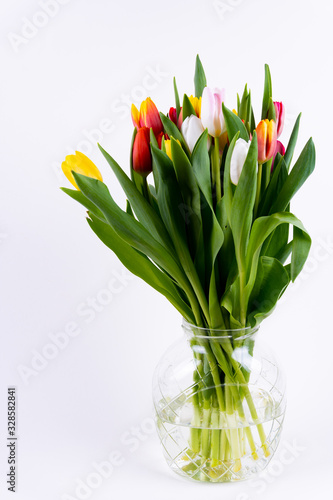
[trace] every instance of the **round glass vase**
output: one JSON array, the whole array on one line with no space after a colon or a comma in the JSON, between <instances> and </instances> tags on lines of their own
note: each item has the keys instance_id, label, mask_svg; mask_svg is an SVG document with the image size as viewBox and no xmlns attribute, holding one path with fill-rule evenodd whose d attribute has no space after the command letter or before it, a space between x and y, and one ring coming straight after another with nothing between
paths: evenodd
<instances>
[{"instance_id":1,"label":"round glass vase","mask_svg":"<svg viewBox=\"0 0 333 500\"><path fill-rule=\"evenodd\" d=\"M153 382L153 395L158 432L166 460L171 469L185 478L209 482L230 482L248 479L264 469L272 458L279 443L285 411L285 389L284 380L274 356L257 335L258 329L245 328L240 330L215 330L196 327L183 321L184 337L169 348L160 361L155 371Z\"/></svg>"}]
</instances>

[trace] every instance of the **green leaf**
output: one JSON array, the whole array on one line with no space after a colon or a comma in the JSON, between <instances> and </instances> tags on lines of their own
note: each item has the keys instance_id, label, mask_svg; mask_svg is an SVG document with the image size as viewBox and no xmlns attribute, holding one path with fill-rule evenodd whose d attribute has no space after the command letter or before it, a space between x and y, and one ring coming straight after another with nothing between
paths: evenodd
<instances>
[{"instance_id":1,"label":"green leaf","mask_svg":"<svg viewBox=\"0 0 333 500\"><path fill-rule=\"evenodd\" d=\"M199 240L202 230L201 213L201 204L199 188L194 174L192 165L179 143L173 138L171 138L171 153L180 191L182 195L183 202L179 208L183 215L188 228L187 232L189 236L190 252L193 258L194 258L197 252Z\"/></svg>"},{"instance_id":2,"label":"green leaf","mask_svg":"<svg viewBox=\"0 0 333 500\"><path fill-rule=\"evenodd\" d=\"M229 142L231 142L235 135L239 132L239 137L247 141L249 140L249 135L245 126L240 118L234 113L230 110L222 103L222 108L228 135Z\"/></svg>"},{"instance_id":3,"label":"green leaf","mask_svg":"<svg viewBox=\"0 0 333 500\"><path fill-rule=\"evenodd\" d=\"M134 214L130 203L127 199L126 202L126 212L133 217L134 217Z\"/></svg>"},{"instance_id":4,"label":"green leaf","mask_svg":"<svg viewBox=\"0 0 333 500\"><path fill-rule=\"evenodd\" d=\"M251 105L251 113L250 126L250 130L252 134L256 127L256 126L254 114L253 108Z\"/></svg>"},{"instance_id":5,"label":"green leaf","mask_svg":"<svg viewBox=\"0 0 333 500\"><path fill-rule=\"evenodd\" d=\"M180 102L178 90L176 82L176 78L174 76L173 80L173 84L175 97L176 110L177 114L177 119L178 119L180 112L181 107L180 106Z\"/></svg>"},{"instance_id":6,"label":"green leaf","mask_svg":"<svg viewBox=\"0 0 333 500\"><path fill-rule=\"evenodd\" d=\"M209 321L208 305L203 291L201 283L190 254L188 245L185 220L179 209L184 202L176 176L175 170L172 162L166 154L153 146L152 153L155 167L158 171L160 180L157 196L161 216L170 236L181 264L195 292L207 320Z\"/></svg>"},{"instance_id":7,"label":"green leaf","mask_svg":"<svg viewBox=\"0 0 333 500\"><path fill-rule=\"evenodd\" d=\"M105 221L105 218L102 212L86 197L84 195L81 191L65 188L60 188L61 190L73 199L78 202L103 221Z\"/></svg>"},{"instance_id":8,"label":"green leaf","mask_svg":"<svg viewBox=\"0 0 333 500\"><path fill-rule=\"evenodd\" d=\"M270 180L269 184L264 193L260 202L258 210L258 216L264 216L269 214L288 176L287 168L283 157L279 153L276 157L276 166L273 171L273 174Z\"/></svg>"},{"instance_id":9,"label":"green leaf","mask_svg":"<svg viewBox=\"0 0 333 500\"><path fill-rule=\"evenodd\" d=\"M195 74L194 79L195 89L195 93L196 97L200 98L202 96L203 90L207 85L206 77L205 74L199 55L197 55L196 59Z\"/></svg>"},{"instance_id":10,"label":"green leaf","mask_svg":"<svg viewBox=\"0 0 333 500\"><path fill-rule=\"evenodd\" d=\"M137 217L144 227L151 233L154 238L171 251L172 251L173 247L169 236L161 219L156 212L142 194L138 190L134 184L114 159L99 145L99 147L103 155L111 167L118 180L126 194Z\"/></svg>"},{"instance_id":11,"label":"green leaf","mask_svg":"<svg viewBox=\"0 0 333 500\"><path fill-rule=\"evenodd\" d=\"M293 197L313 171L315 166L315 150L312 138L310 138L300 155L293 168L289 174L278 196L271 209L270 213L279 212L284 211Z\"/></svg>"},{"instance_id":12,"label":"green leaf","mask_svg":"<svg viewBox=\"0 0 333 500\"><path fill-rule=\"evenodd\" d=\"M183 114L183 122L189 116L193 115L196 116L196 113L192 104L189 98L185 93L184 95L183 102L183 106L182 110Z\"/></svg>"},{"instance_id":13,"label":"green leaf","mask_svg":"<svg viewBox=\"0 0 333 500\"><path fill-rule=\"evenodd\" d=\"M210 282L209 293L209 303L210 323L210 327L214 329L223 329L224 323L221 308L219 302L216 286L215 270L213 270Z\"/></svg>"},{"instance_id":14,"label":"green leaf","mask_svg":"<svg viewBox=\"0 0 333 500\"><path fill-rule=\"evenodd\" d=\"M301 116L301 112L297 118L291 135L286 150L284 157L286 163L287 169L288 170L289 170L293 156L295 148L297 141L300 123Z\"/></svg>"},{"instance_id":15,"label":"green leaf","mask_svg":"<svg viewBox=\"0 0 333 500\"><path fill-rule=\"evenodd\" d=\"M186 145L182 135L180 131L176 125L166 116L162 113L160 111L160 115L162 123L166 133L167 133L170 138L173 137L177 140L179 140L181 144L186 151L188 151L187 145Z\"/></svg>"},{"instance_id":16,"label":"green leaf","mask_svg":"<svg viewBox=\"0 0 333 500\"><path fill-rule=\"evenodd\" d=\"M264 319L272 313L275 307L277 302L287 287L290 281L288 273L279 261L271 257L264 256L259 259L258 270L255 282L249 303L248 312L248 323L253 327L257 326Z\"/></svg>"},{"instance_id":17,"label":"green leaf","mask_svg":"<svg viewBox=\"0 0 333 500\"><path fill-rule=\"evenodd\" d=\"M208 143L208 133L207 128L199 138L193 150L191 158L191 162L193 167L193 172L196 178L199 187L207 202L212 209L213 205L212 194L211 182L210 159L207 145Z\"/></svg>"},{"instance_id":18,"label":"green leaf","mask_svg":"<svg viewBox=\"0 0 333 500\"><path fill-rule=\"evenodd\" d=\"M288 242L283 248L281 248L279 253L275 255L275 258L281 262L283 265L291 253L292 251L293 241Z\"/></svg>"},{"instance_id":19,"label":"green leaf","mask_svg":"<svg viewBox=\"0 0 333 500\"><path fill-rule=\"evenodd\" d=\"M276 121L276 113L273 99L271 98L269 101L269 105L267 114L267 118L268 120L272 120Z\"/></svg>"},{"instance_id":20,"label":"green leaf","mask_svg":"<svg viewBox=\"0 0 333 500\"><path fill-rule=\"evenodd\" d=\"M158 145L158 142L152 128L150 128L150 143L156 147L160 147ZM164 137L163 138L164 140Z\"/></svg>"},{"instance_id":21,"label":"green leaf","mask_svg":"<svg viewBox=\"0 0 333 500\"><path fill-rule=\"evenodd\" d=\"M180 286L186 293L189 286L187 278L174 257L164 246L154 239L150 232L138 221L128 214L120 209L112 198L106 185L100 181L79 174L73 173L75 179L80 189L86 197L96 205L103 213L106 219L110 225L118 235L122 239L134 248L144 254L151 259L160 267L166 271Z\"/></svg>"},{"instance_id":22,"label":"green leaf","mask_svg":"<svg viewBox=\"0 0 333 500\"><path fill-rule=\"evenodd\" d=\"M243 92L242 99L241 99L238 111L238 116L240 119L245 121L245 123L249 121L248 109L249 107L249 100L250 102L250 109L251 107L251 99L247 88L247 84L246 84Z\"/></svg>"},{"instance_id":23,"label":"green leaf","mask_svg":"<svg viewBox=\"0 0 333 500\"><path fill-rule=\"evenodd\" d=\"M246 269L247 283L245 289L245 298L249 298L255 282L257 271L259 258L262 246L271 233L281 224L291 224L299 229L296 233L297 241L293 244L291 262L291 279L294 281L304 265L311 246L311 239L300 220L290 213L276 213L269 216L259 218L254 221L251 232L246 257Z\"/></svg>"},{"instance_id":24,"label":"green leaf","mask_svg":"<svg viewBox=\"0 0 333 500\"><path fill-rule=\"evenodd\" d=\"M130 272L144 280L150 286L165 296L171 303L184 317L193 322L194 320L193 314L189 306L183 300L180 296L172 280L152 263L144 254L136 250L123 240L118 235L109 224L103 222L96 218L91 214L89 214L91 218L87 220L91 228L103 243L114 252L121 262Z\"/></svg>"},{"instance_id":25,"label":"green leaf","mask_svg":"<svg viewBox=\"0 0 333 500\"><path fill-rule=\"evenodd\" d=\"M265 66L265 74L264 91L263 96L262 111L261 120L266 119L269 111L270 101L272 98L272 84L270 71L269 67L266 63Z\"/></svg>"},{"instance_id":26,"label":"green leaf","mask_svg":"<svg viewBox=\"0 0 333 500\"><path fill-rule=\"evenodd\" d=\"M252 140L242 171L239 181L234 194L229 217L229 221L233 236L235 247L236 256L240 272L244 271L246 250L252 221L254 204L255 203L257 180L257 160L258 154L257 137L255 132Z\"/></svg>"},{"instance_id":27,"label":"green leaf","mask_svg":"<svg viewBox=\"0 0 333 500\"><path fill-rule=\"evenodd\" d=\"M292 250L291 269L291 280L294 281L301 271L307 259L310 250L311 244L311 239L309 235L298 226L294 225L293 230Z\"/></svg>"}]
</instances>

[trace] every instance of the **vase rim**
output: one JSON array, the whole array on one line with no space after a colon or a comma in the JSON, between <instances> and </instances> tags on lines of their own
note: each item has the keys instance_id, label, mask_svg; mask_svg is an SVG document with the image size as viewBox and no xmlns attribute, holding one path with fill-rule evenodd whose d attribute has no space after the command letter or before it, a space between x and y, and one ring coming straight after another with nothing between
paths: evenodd
<instances>
[{"instance_id":1,"label":"vase rim","mask_svg":"<svg viewBox=\"0 0 333 500\"><path fill-rule=\"evenodd\" d=\"M190 323L183 318L182 326L186 332L191 333L193 337L200 339L205 339L209 336L211 340L218 339L218 340L237 337L237 339L242 340L250 337L255 335L259 331L259 326L253 327L249 326L241 328L216 328L218 329L212 328L200 327L196 325ZM203 332L212 332L208 334ZM217 335L213 335L211 333L214 333ZM199 332L199 334L195 333Z\"/></svg>"}]
</instances>

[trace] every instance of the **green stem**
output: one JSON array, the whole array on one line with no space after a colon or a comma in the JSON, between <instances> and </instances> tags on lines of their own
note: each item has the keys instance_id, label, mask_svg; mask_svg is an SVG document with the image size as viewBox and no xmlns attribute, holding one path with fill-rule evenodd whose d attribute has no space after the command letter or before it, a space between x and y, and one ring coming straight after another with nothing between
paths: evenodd
<instances>
[{"instance_id":1,"label":"green stem","mask_svg":"<svg viewBox=\"0 0 333 500\"><path fill-rule=\"evenodd\" d=\"M209 399L204 401L203 416L203 428L201 434L201 452L202 460L205 461L210 455L209 445L210 443L210 429L209 431L211 416L211 410L210 403Z\"/></svg>"},{"instance_id":2,"label":"green stem","mask_svg":"<svg viewBox=\"0 0 333 500\"><path fill-rule=\"evenodd\" d=\"M220 163L219 141L217 137L214 140L214 162L213 167L215 174L215 181L216 195L216 199L217 203L220 201L221 197L221 184Z\"/></svg>"},{"instance_id":3,"label":"green stem","mask_svg":"<svg viewBox=\"0 0 333 500\"><path fill-rule=\"evenodd\" d=\"M214 404L213 407L211 421L211 425L212 429L211 434L211 451L212 467L216 467L220 459L220 435L223 431L219 429L219 412L217 407Z\"/></svg>"},{"instance_id":4,"label":"green stem","mask_svg":"<svg viewBox=\"0 0 333 500\"><path fill-rule=\"evenodd\" d=\"M253 420L257 427L259 435L265 455L265 456L269 456L269 451L267 447L267 440L263 426L261 423L258 423L258 416L257 411L254 404L251 393L249 389L248 384L239 364L233 357L233 349L230 340L226 340L226 341L223 345L223 347L226 351L229 357L232 366L235 371L234 377L241 387L241 391L243 392L250 411L251 416Z\"/></svg>"},{"instance_id":5,"label":"green stem","mask_svg":"<svg viewBox=\"0 0 333 500\"><path fill-rule=\"evenodd\" d=\"M192 396L192 398L194 413L192 422L191 433L191 447L192 451L196 454L200 452L200 429L201 423L200 408L198 399L198 395L197 393Z\"/></svg>"},{"instance_id":6,"label":"green stem","mask_svg":"<svg viewBox=\"0 0 333 500\"><path fill-rule=\"evenodd\" d=\"M254 219L256 218L259 204L260 200L261 189L262 173L262 164L260 163L258 167L257 180L257 186L255 202L254 209Z\"/></svg>"}]
</instances>

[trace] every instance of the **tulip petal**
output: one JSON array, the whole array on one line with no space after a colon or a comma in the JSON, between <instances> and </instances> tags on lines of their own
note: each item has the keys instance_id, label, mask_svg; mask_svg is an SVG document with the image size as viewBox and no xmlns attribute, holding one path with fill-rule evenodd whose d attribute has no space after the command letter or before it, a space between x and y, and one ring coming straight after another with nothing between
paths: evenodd
<instances>
[{"instance_id":1,"label":"tulip petal","mask_svg":"<svg viewBox=\"0 0 333 500\"><path fill-rule=\"evenodd\" d=\"M132 103L131 110L131 114L132 120L134 127L139 128L140 128L140 113L136 106L133 104Z\"/></svg>"},{"instance_id":2,"label":"tulip petal","mask_svg":"<svg viewBox=\"0 0 333 500\"><path fill-rule=\"evenodd\" d=\"M215 89L213 90L208 87L205 87L203 92L201 106L201 118L203 126L208 129L209 134L214 137L219 137L225 130L225 126L224 117L222 111L222 104L224 97L224 89Z\"/></svg>"},{"instance_id":3,"label":"tulip petal","mask_svg":"<svg viewBox=\"0 0 333 500\"><path fill-rule=\"evenodd\" d=\"M191 153L192 152L197 141L201 135L204 131L203 125L201 121L196 115L191 115L185 119L182 125L181 130L182 134L187 145Z\"/></svg>"},{"instance_id":4,"label":"tulip petal","mask_svg":"<svg viewBox=\"0 0 333 500\"><path fill-rule=\"evenodd\" d=\"M151 99L152 98L148 98L141 103L140 110L140 126L143 127L152 128L156 137L159 133L163 131L163 127L159 113L157 107Z\"/></svg>"},{"instance_id":5,"label":"tulip petal","mask_svg":"<svg viewBox=\"0 0 333 500\"><path fill-rule=\"evenodd\" d=\"M231 182L235 185L237 185L248 153L252 141L248 141L248 142L241 138L236 141L232 155L230 165L230 176Z\"/></svg>"},{"instance_id":6,"label":"tulip petal","mask_svg":"<svg viewBox=\"0 0 333 500\"><path fill-rule=\"evenodd\" d=\"M143 176L147 176L152 170L152 162L150 146L150 129L147 127L143 127L138 130L134 140L132 155L132 160L133 170Z\"/></svg>"},{"instance_id":7,"label":"tulip petal","mask_svg":"<svg viewBox=\"0 0 333 500\"><path fill-rule=\"evenodd\" d=\"M70 155L66 156L65 160L62 164L62 170L67 178L76 189L79 189L77 185L73 176L72 171L85 176L103 181L102 175L96 166L87 156L80 152L76 151L74 155Z\"/></svg>"}]
</instances>

